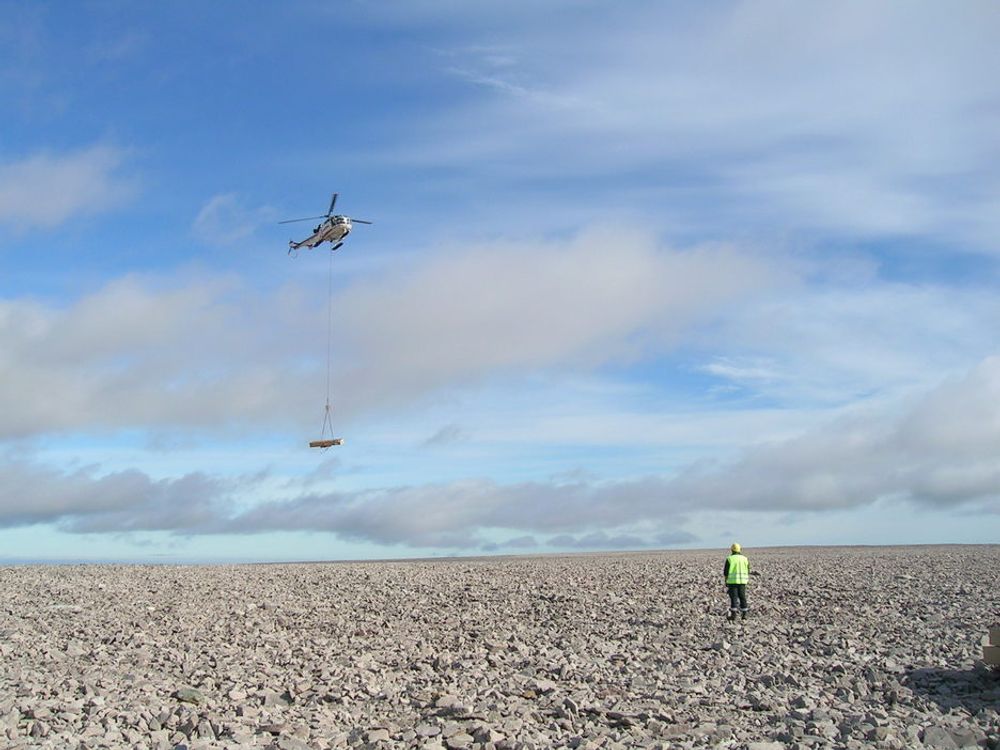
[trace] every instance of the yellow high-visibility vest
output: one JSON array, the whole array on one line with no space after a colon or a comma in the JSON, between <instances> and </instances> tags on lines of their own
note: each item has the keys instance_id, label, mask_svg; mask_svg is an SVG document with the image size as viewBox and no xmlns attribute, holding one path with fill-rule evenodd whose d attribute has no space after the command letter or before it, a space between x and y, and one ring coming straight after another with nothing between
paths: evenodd
<instances>
[{"instance_id":1,"label":"yellow high-visibility vest","mask_svg":"<svg viewBox=\"0 0 1000 750\"><path fill-rule=\"evenodd\" d=\"M726 584L744 584L748 583L749 577L749 561L743 554L736 553L731 555L727 558L728 566L728 571L726 579Z\"/></svg>"}]
</instances>

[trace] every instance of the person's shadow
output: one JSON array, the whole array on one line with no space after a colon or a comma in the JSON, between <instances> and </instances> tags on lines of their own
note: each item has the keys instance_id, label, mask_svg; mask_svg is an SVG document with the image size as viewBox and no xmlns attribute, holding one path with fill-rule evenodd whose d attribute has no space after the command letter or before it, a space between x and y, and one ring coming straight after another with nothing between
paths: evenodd
<instances>
[{"instance_id":1,"label":"person's shadow","mask_svg":"<svg viewBox=\"0 0 1000 750\"><path fill-rule=\"evenodd\" d=\"M910 670L904 677L902 684L911 689L915 694L925 696L934 702L944 711L961 707L974 714L984 708L995 709L1000 702L1000 669L993 670L981 663L972 669L963 670L957 669L921 668Z\"/></svg>"}]
</instances>

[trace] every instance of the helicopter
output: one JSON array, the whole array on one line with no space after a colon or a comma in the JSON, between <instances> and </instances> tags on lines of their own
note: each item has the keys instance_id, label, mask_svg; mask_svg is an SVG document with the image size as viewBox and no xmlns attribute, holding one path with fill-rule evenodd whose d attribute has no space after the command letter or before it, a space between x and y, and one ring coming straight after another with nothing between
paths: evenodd
<instances>
[{"instance_id":1,"label":"helicopter","mask_svg":"<svg viewBox=\"0 0 1000 750\"><path fill-rule=\"evenodd\" d=\"M329 242L333 245L331 252L339 249L350 232L354 223L370 225L374 222L358 219L353 219L347 216L332 214L339 194L335 192L332 196L328 212L324 215L283 221L278 224L291 223L316 219L324 219L321 223L314 228L312 235L302 241L296 242L290 239L288 252L290 256L302 247L312 249L317 247L324 242Z\"/></svg>"}]
</instances>

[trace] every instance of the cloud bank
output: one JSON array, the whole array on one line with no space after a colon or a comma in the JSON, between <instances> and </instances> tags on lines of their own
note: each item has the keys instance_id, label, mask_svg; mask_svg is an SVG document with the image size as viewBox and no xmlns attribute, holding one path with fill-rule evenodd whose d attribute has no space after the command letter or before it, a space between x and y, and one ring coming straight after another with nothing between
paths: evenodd
<instances>
[{"instance_id":1,"label":"cloud bank","mask_svg":"<svg viewBox=\"0 0 1000 750\"><path fill-rule=\"evenodd\" d=\"M701 324L767 289L790 282L788 274L731 247L709 247L680 250L656 245L647 236L584 236L565 243L496 244L427 258L417 269L397 268L374 281L360 282L337 294L333 343L333 393L348 394L337 406L347 418L387 406L405 405L439 389L548 368L588 368L647 359L673 348ZM0 300L0 439L78 429L103 430L127 428L213 430L286 427L296 424L294 414L314 416L325 378L326 326L325 289L287 286L265 295L227 278L177 277L169 283L132 275L111 282L64 308L29 299Z\"/></svg>"},{"instance_id":2,"label":"cloud bank","mask_svg":"<svg viewBox=\"0 0 1000 750\"><path fill-rule=\"evenodd\" d=\"M453 383L469 382L523 370L554 368L588 368L641 361L655 357L688 340L697 329L757 295L797 282L794 273L763 258L730 246L706 246L685 250L663 247L641 233L590 233L564 243L549 242L501 243L431 258L417 267L348 289L337 301L338 338L368 368L363 378L344 372L352 387L361 387L362 398L383 401Z\"/></svg>"},{"instance_id":3,"label":"cloud bank","mask_svg":"<svg viewBox=\"0 0 1000 750\"><path fill-rule=\"evenodd\" d=\"M502 483L484 479L441 484L341 492L292 491L284 498L241 508L232 500L267 477L248 477L226 480L193 474L176 479L155 481L137 471L102 475L93 468L66 473L12 459L0 466L0 527L50 522L69 532L120 531L164 531L176 534L253 534L277 531L325 532L343 539L398 547L496 550L544 543L556 547L634 547L683 543L694 540L684 526L688 514L709 509L812 512L866 506L882 501L1000 514L1000 470L995 459L1000 447L1000 357L987 358L962 378L948 381L893 410L858 411L791 439L753 446L729 462L698 461L672 476L654 476L611 482L587 480ZM506 534L508 542L495 542L496 534Z\"/></svg>"},{"instance_id":4,"label":"cloud bank","mask_svg":"<svg viewBox=\"0 0 1000 750\"><path fill-rule=\"evenodd\" d=\"M13 161L0 161L0 224L6 223L22 229L38 228L52 229L76 217L103 212L122 205L137 193L136 181L122 174L126 151L109 146L99 145L63 154L42 152Z\"/></svg>"},{"instance_id":5,"label":"cloud bank","mask_svg":"<svg viewBox=\"0 0 1000 750\"><path fill-rule=\"evenodd\" d=\"M797 2L770 0L756 3L672 4L639 1L604 12L556 8L499 18L488 9L461 15L462 39L441 52L441 68L468 86L467 93L437 119L414 130L424 140L392 155L425 164L481 165L502 182L504 175L530 175L537 181L572 182L607 186L607 203L660 203L677 224L695 226L703 237L720 229L795 230L845 237L919 236L954 242L996 254L1000 187L1000 120L996 77L987 72L1000 67L1000 20L989 0L976 0L953 7L929 3ZM431 3L422 22L435 27L443 14L438 3Z\"/></svg>"},{"instance_id":6,"label":"cloud bank","mask_svg":"<svg viewBox=\"0 0 1000 750\"><path fill-rule=\"evenodd\" d=\"M280 420L281 410L304 405L282 382L288 367L276 365L275 359L293 359L304 347L304 341L286 333L303 330L303 326L282 327L287 321L280 301L267 307L249 305L238 286L226 280L180 279L167 288L138 276L129 276L111 282L64 308L25 298L0 301L0 438L24 437L62 431L83 430L94 432L126 428L151 429L179 427L198 430L227 429L259 420Z\"/></svg>"}]
</instances>

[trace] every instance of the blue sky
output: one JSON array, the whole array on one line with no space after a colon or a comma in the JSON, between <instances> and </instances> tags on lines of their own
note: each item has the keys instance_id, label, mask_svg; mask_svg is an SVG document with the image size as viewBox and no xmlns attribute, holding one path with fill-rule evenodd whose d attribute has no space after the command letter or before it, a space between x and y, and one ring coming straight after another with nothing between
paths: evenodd
<instances>
[{"instance_id":1,"label":"blue sky","mask_svg":"<svg viewBox=\"0 0 1000 750\"><path fill-rule=\"evenodd\" d=\"M1000 83L1000 11L994 3L732 2L280 3L0 2L0 554L4 559L229 560L329 559L605 549L795 544L981 543L1000 539ZM334 317L327 339L328 252L285 253L312 225L276 222L324 212L334 190L342 212L367 220L332 258ZM321 433L329 339L334 426L346 445L323 453L306 446Z\"/></svg>"}]
</instances>

